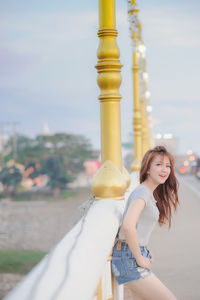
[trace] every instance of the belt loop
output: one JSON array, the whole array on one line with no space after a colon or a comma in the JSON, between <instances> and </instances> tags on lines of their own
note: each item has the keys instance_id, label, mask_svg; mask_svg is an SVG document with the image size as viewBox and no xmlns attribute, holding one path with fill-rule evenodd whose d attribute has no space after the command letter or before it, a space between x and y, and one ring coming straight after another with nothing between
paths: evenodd
<instances>
[{"instance_id":1,"label":"belt loop","mask_svg":"<svg viewBox=\"0 0 200 300\"><path fill-rule=\"evenodd\" d=\"M123 250L125 253L126 249L126 245L127 245L124 241L124 243L123 247L124 245Z\"/></svg>"},{"instance_id":2,"label":"belt loop","mask_svg":"<svg viewBox=\"0 0 200 300\"><path fill-rule=\"evenodd\" d=\"M121 251L122 246L122 242L119 240L118 239L117 246L117 250L120 251Z\"/></svg>"}]
</instances>

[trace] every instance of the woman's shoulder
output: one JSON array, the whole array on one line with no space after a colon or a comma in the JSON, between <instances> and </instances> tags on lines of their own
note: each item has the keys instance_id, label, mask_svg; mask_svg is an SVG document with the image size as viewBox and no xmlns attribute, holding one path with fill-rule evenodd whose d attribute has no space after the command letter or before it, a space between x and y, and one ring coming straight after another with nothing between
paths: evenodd
<instances>
[{"instance_id":1,"label":"woman's shoulder","mask_svg":"<svg viewBox=\"0 0 200 300\"><path fill-rule=\"evenodd\" d=\"M145 187L145 186L141 184L139 185L132 191L130 195L130 199L128 200L135 200L136 198L140 198L144 199L147 204L148 197L149 199L152 195L150 191L151 190L147 190L149 189Z\"/></svg>"},{"instance_id":2,"label":"woman's shoulder","mask_svg":"<svg viewBox=\"0 0 200 300\"><path fill-rule=\"evenodd\" d=\"M144 194L148 194L149 195L151 193L149 189L148 191L148 188L145 186L141 184L139 184L132 192L132 194L139 194L137 193L141 194L139 193Z\"/></svg>"}]
</instances>

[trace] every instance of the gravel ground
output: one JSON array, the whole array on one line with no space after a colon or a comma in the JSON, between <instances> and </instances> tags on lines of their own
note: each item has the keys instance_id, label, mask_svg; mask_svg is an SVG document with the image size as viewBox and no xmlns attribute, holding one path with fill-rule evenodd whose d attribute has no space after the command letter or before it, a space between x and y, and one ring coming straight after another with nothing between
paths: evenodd
<instances>
[{"instance_id":1,"label":"gravel ground","mask_svg":"<svg viewBox=\"0 0 200 300\"><path fill-rule=\"evenodd\" d=\"M17 283L21 281L24 276L23 275L15 274L11 274L5 273L7 274L0 273L0 299L1 299L11 290L17 285Z\"/></svg>"},{"instance_id":2,"label":"gravel ground","mask_svg":"<svg viewBox=\"0 0 200 300\"><path fill-rule=\"evenodd\" d=\"M90 189L80 189L74 197L65 200L53 201L26 201L14 202L7 200L0 201L0 249L17 249L36 250L49 251L54 245L58 243L65 234L73 227L83 214L83 210L79 208L83 202L87 201L92 195ZM15 274L4 274L0 273L0 299L10 291L23 277L23 275Z\"/></svg>"},{"instance_id":3,"label":"gravel ground","mask_svg":"<svg viewBox=\"0 0 200 300\"><path fill-rule=\"evenodd\" d=\"M19 201L21 202L3 201L0 202L0 249L28 249L48 251L69 231L80 218L83 213L81 209L77 209L82 203L88 200L91 195L90 190L86 189L80 189L75 197L64 200L52 201Z\"/></svg>"}]
</instances>

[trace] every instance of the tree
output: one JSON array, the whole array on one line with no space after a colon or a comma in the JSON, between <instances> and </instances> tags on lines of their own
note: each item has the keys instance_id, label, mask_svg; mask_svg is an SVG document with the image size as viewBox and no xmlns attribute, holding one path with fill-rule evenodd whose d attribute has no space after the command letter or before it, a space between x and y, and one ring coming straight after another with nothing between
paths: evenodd
<instances>
[{"instance_id":1,"label":"tree","mask_svg":"<svg viewBox=\"0 0 200 300\"><path fill-rule=\"evenodd\" d=\"M12 195L13 194L15 194L17 185L21 182L22 178L22 176L19 170L15 166L9 167L11 168L4 167L0 173L0 181L4 184L6 192L7 192L11 190Z\"/></svg>"},{"instance_id":2,"label":"tree","mask_svg":"<svg viewBox=\"0 0 200 300\"><path fill-rule=\"evenodd\" d=\"M43 148L42 160L44 160L55 155L57 158L62 156L63 162L62 160L63 164L69 175L76 176L80 171L84 170L84 161L89 158L92 158L92 148L89 142L85 137L78 135L74 135L62 133L58 133L52 136L37 136L36 140L38 141L38 147L42 150Z\"/></svg>"},{"instance_id":3,"label":"tree","mask_svg":"<svg viewBox=\"0 0 200 300\"><path fill-rule=\"evenodd\" d=\"M67 170L65 168L63 156L54 156L48 158L44 161L42 163L42 171L40 171L44 174L47 174L49 178L49 186L53 189L55 194L57 195L60 191L61 188L65 188L67 183L73 181L73 177L67 174Z\"/></svg>"},{"instance_id":4,"label":"tree","mask_svg":"<svg viewBox=\"0 0 200 300\"><path fill-rule=\"evenodd\" d=\"M76 177L78 173L84 170L84 163L86 159L93 158L92 153L92 148L87 138L83 136L63 133L57 133L51 136L38 135L35 139L28 138L24 136L17 136L18 146L18 152L17 161L25 166L25 170L30 169L30 173L29 177L33 179L40 174L47 174L49 178L49 184L54 190L56 186L59 189L65 186ZM11 148L12 141L8 141L7 149ZM11 158L12 151L8 152L7 158Z\"/></svg>"},{"instance_id":5,"label":"tree","mask_svg":"<svg viewBox=\"0 0 200 300\"><path fill-rule=\"evenodd\" d=\"M37 177L41 174L41 167L40 163L33 161L30 162L26 165L25 170L26 172L28 169L29 173L29 178L33 179Z\"/></svg>"}]
</instances>

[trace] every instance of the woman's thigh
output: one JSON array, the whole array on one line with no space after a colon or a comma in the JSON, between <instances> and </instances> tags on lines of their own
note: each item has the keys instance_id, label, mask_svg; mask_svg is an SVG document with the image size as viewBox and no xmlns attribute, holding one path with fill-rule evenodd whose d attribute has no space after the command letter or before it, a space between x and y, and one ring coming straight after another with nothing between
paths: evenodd
<instances>
[{"instance_id":1,"label":"woman's thigh","mask_svg":"<svg viewBox=\"0 0 200 300\"><path fill-rule=\"evenodd\" d=\"M177 299L167 287L152 273L152 274L146 277L147 278L142 278L138 280L127 283L126 286L134 293L143 299L148 300L177 300Z\"/></svg>"},{"instance_id":2,"label":"woman's thigh","mask_svg":"<svg viewBox=\"0 0 200 300\"><path fill-rule=\"evenodd\" d=\"M133 300L144 300L144 298L142 298L139 296L134 292L128 288L126 284L124 286L124 299Z\"/></svg>"}]
</instances>

